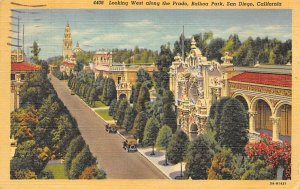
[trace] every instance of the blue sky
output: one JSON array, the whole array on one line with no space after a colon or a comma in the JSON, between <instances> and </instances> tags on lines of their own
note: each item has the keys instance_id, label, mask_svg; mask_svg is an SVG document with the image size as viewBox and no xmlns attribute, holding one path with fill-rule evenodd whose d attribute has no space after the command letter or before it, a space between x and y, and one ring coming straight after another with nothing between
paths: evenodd
<instances>
[{"instance_id":1,"label":"blue sky","mask_svg":"<svg viewBox=\"0 0 300 189\"><path fill-rule=\"evenodd\" d=\"M172 46L182 32L182 25L185 25L185 36L189 37L194 34L212 31L215 37L220 37L227 39L230 34L237 33L242 41L250 36L255 37L263 37L276 38L283 41L292 38L292 19L291 10L187 10L171 10L147 9L139 10L133 9L129 10L109 9L105 10L97 9L84 10L74 9L47 9L43 10L39 9L29 10L24 9L22 14L14 12L13 16L20 16L21 19L20 24L24 24L25 28L25 53L27 53L34 40L37 40L39 45L42 49L40 53L41 58L46 59L52 56L62 55L62 43L64 31L67 22L70 23L74 47L77 41L83 50L94 50L106 48L133 48L136 46L155 50L159 50L161 45L170 42Z\"/></svg>"}]
</instances>

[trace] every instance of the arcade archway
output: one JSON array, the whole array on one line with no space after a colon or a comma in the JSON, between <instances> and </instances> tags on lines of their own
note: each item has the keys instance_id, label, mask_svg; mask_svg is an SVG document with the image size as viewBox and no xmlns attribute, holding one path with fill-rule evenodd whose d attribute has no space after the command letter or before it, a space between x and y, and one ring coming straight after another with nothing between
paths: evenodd
<instances>
[{"instance_id":1,"label":"arcade archway","mask_svg":"<svg viewBox=\"0 0 300 189\"><path fill-rule=\"evenodd\" d=\"M280 117L279 132L280 135L287 136L291 136L292 124L292 116L291 105L287 104L281 104L276 110L276 116L279 117Z\"/></svg>"},{"instance_id":2,"label":"arcade archway","mask_svg":"<svg viewBox=\"0 0 300 189\"><path fill-rule=\"evenodd\" d=\"M270 118L271 118L272 114L271 108L267 102L261 99L258 99L253 105L253 110L256 111L255 122L255 130L263 130L272 131L273 129L273 127L272 122Z\"/></svg>"}]
</instances>

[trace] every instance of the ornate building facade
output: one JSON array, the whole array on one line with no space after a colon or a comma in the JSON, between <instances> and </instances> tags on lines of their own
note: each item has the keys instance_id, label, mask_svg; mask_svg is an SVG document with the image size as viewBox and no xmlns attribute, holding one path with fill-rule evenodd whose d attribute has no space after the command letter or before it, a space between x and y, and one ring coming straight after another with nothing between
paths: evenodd
<instances>
[{"instance_id":1,"label":"ornate building facade","mask_svg":"<svg viewBox=\"0 0 300 189\"><path fill-rule=\"evenodd\" d=\"M265 132L271 135L275 141L291 136L291 73L290 66L284 66L285 71L275 66L271 67L265 67L258 65L254 68L236 68L231 62L232 59L227 52L222 59L223 63L213 61L209 61L202 54L199 48L197 48L194 38L192 38L191 46L191 50L188 55L184 60L178 55L174 58L175 60L170 68L170 88L174 94L178 112L177 120L182 129L188 133L193 133L198 134L204 131L210 108L213 102L225 96L231 96L236 98L242 102L249 114L249 130L250 136L256 137L258 132Z\"/></svg>"},{"instance_id":2,"label":"ornate building facade","mask_svg":"<svg viewBox=\"0 0 300 189\"><path fill-rule=\"evenodd\" d=\"M72 57L73 57L72 40L71 33L71 29L69 24L68 22L65 28L63 43L63 57L64 59L68 59Z\"/></svg>"}]
</instances>

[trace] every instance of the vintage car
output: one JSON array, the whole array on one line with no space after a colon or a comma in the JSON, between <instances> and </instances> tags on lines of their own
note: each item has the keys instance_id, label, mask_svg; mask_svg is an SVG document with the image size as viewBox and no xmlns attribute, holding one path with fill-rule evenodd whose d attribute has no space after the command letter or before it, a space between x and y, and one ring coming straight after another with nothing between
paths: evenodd
<instances>
[{"instance_id":1,"label":"vintage car","mask_svg":"<svg viewBox=\"0 0 300 189\"><path fill-rule=\"evenodd\" d=\"M118 126L114 123L106 123L105 128L105 130L109 133L116 133L118 129Z\"/></svg>"},{"instance_id":2,"label":"vintage car","mask_svg":"<svg viewBox=\"0 0 300 189\"><path fill-rule=\"evenodd\" d=\"M133 152L137 151L137 140L134 138L129 138L123 141L123 147L126 151L127 149L127 152Z\"/></svg>"}]
</instances>

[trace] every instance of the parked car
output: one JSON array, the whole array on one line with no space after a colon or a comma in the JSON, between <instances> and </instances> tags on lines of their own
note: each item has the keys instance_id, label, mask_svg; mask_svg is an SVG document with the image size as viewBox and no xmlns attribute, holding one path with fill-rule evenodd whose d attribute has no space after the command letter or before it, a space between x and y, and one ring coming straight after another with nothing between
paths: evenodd
<instances>
[{"instance_id":1,"label":"parked car","mask_svg":"<svg viewBox=\"0 0 300 189\"><path fill-rule=\"evenodd\" d=\"M127 152L133 152L137 151L137 140L134 138L129 138L123 141L123 147L126 151L127 149Z\"/></svg>"},{"instance_id":2,"label":"parked car","mask_svg":"<svg viewBox=\"0 0 300 189\"><path fill-rule=\"evenodd\" d=\"M116 133L118 129L118 126L114 123L107 123L105 126L105 130L109 133Z\"/></svg>"}]
</instances>

